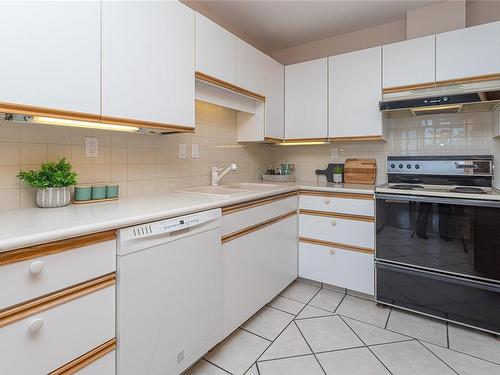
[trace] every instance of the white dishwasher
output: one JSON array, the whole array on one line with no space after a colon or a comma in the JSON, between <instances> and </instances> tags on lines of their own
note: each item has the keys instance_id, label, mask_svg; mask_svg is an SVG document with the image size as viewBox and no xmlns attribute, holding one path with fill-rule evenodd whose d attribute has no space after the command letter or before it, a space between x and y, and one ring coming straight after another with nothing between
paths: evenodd
<instances>
[{"instance_id":1,"label":"white dishwasher","mask_svg":"<svg viewBox=\"0 0 500 375\"><path fill-rule=\"evenodd\" d=\"M117 279L117 374L179 374L191 365L219 341L221 333L221 277L222 271L221 240L221 210L218 209L131 227L120 230L118 238Z\"/></svg>"}]
</instances>

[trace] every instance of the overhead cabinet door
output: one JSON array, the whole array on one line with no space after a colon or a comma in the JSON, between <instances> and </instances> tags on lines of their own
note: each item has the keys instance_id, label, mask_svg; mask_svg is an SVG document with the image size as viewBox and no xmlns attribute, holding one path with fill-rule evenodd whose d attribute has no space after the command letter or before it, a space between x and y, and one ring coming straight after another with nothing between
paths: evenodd
<instances>
[{"instance_id":1,"label":"overhead cabinet door","mask_svg":"<svg viewBox=\"0 0 500 375\"><path fill-rule=\"evenodd\" d=\"M196 12L196 71L203 73L212 77L229 83L235 85L236 83L236 42L237 38L232 34L212 21L200 14Z\"/></svg>"},{"instance_id":2,"label":"overhead cabinet door","mask_svg":"<svg viewBox=\"0 0 500 375\"><path fill-rule=\"evenodd\" d=\"M328 123L327 117L328 105L327 97L328 93L328 58L324 58L296 64L285 66L285 138L288 140L323 139L327 139Z\"/></svg>"},{"instance_id":3,"label":"overhead cabinet door","mask_svg":"<svg viewBox=\"0 0 500 375\"><path fill-rule=\"evenodd\" d=\"M435 35L423 37L391 44L383 46L383 89L395 89L397 88L409 90L413 88L423 87L430 85L434 85L435 79Z\"/></svg>"},{"instance_id":4,"label":"overhead cabinet door","mask_svg":"<svg viewBox=\"0 0 500 375\"><path fill-rule=\"evenodd\" d=\"M277 140L282 140L284 137L284 66L270 57L266 57L266 92L265 115L265 137Z\"/></svg>"},{"instance_id":5,"label":"overhead cabinet door","mask_svg":"<svg viewBox=\"0 0 500 375\"><path fill-rule=\"evenodd\" d=\"M173 126L194 128L194 12L180 2L166 1L129 2L125 1L104 1L102 9L102 114L104 118L113 117L152 122Z\"/></svg>"},{"instance_id":6,"label":"overhead cabinet door","mask_svg":"<svg viewBox=\"0 0 500 375\"><path fill-rule=\"evenodd\" d=\"M436 81L456 80L493 74L500 74L500 21L496 22L463 29L453 31L436 35Z\"/></svg>"},{"instance_id":7,"label":"overhead cabinet door","mask_svg":"<svg viewBox=\"0 0 500 375\"><path fill-rule=\"evenodd\" d=\"M0 102L85 113L98 116L100 111L100 1L65 2L61 1L0 1L0 13L2 17L0 24Z\"/></svg>"},{"instance_id":8,"label":"overhead cabinet door","mask_svg":"<svg viewBox=\"0 0 500 375\"><path fill-rule=\"evenodd\" d=\"M329 99L329 136L334 139L365 140L375 140L383 138L381 114L378 107L382 92L381 83L381 46L330 57L329 88L330 92Z\"/></svg>"},{"instance_id":9,"label":"overhead cabinet door","mask_svg":"<svg viewBox=\"0 0 500 375\"><path fill-rule=\"evenodd\" d=\"M236 85L251 92L262 96L266 95L265 85L266 81L266 55L252 46L238 38L237 37L236 46Z\"/></svg>"}]
</instances>

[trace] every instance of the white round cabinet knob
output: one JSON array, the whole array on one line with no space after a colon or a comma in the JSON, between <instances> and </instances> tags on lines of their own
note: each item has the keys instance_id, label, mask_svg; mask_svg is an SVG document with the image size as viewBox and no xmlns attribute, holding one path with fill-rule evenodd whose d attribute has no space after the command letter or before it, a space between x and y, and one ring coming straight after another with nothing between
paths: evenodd
<instances>
[{"instance_id":1,"label":"white round cabinet knob","mask_svg":"<svg viewBox=\"0 0 500 375\"><path fill-rule=\"evenodd\" d=\"M36 260L30 264L30 272L33 274L38 274L43 270L45 266L45 262L41 260Z\"/></svg>"},{"instance_id":2,"label":"white round cabinet knob","mask_svg":"<svg viewBox=\"0 0 500 375\"><path fill-rule=\"evenodd\" d=\"M37 318L30 322L28 329L29 328L30 333L35 333L39 331L43 326L44 324L44 320L40 318Z\"/></svg>"},{"instance_id":3,"label":"white round cabinet knob","mask_svg":"<svg viewBox=\"0 0 500 375\"><path fill-rule=\"evenodd\" d=\"M335 255L336 252L334 248L331 248L330 251L330 255Z\"/></svg>"},{"instance_id":4,"label":"white round cabinet knob","mask_svg":"<svg viewBox=\"0 0 500 375\"><path fill-rule=\"evenodd\" d=\"M337 224L336 220L334 219L331 220L331 225L334 226Z\"/></svg>"},{"instance_id":5,"label":"white round cabinet knob","mask_svg":"<svg viewBox=\"0 0 500 375\"><path fill-rule=\"evenodd\" d=\"M330 199L325 199L324 202L326 204L330 204Z\"/></svg>"}]
</instances>

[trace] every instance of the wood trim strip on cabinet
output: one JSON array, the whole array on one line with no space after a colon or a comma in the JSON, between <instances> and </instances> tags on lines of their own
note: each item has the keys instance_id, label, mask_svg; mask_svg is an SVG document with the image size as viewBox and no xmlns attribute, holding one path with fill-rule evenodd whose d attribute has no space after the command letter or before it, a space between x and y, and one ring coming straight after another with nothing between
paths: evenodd
<instances>
[{"instance_id":1,"label":"wood trim strip on cabinet","mask_svg":"<svg viewBox=\"0 0 500 375\"><path fill-rule=\"evenodd\" d=\"M264 142L269 143L275 144L283 142L285 140L281 139L272 137L264 137Z\"/></svg>"},{"instance_id":2,"label":"wood trim strip on cabinet","mask_svg":"<svg viewBox=\"0 0 500 375\"><path fill-rule=\"evenodd\" d=\"M250 226L229 234L221 237L221 243L223 244L233 240L251 233L271 225L275 223L286 219L297 214L297 210L294 210L289 212L273 218L257 224Z\"/></svg>"},{"instance_id":3,"label":"wood trim strip on cabinet","mask_svg":"<svg viewBox=\"0 0 500 375\"><path fill-rule=\"evenodd\" d=\"M101 122L109 124L121 125L126 126L137 127L142 128L157 129L166 131L190 133L194 133L194 129L189 127L158 122L154 122L141 120L130 119L117 117L107 116L101 116Z\"/></svg>"},{"instance_id":4,"label":"wood trim strip on cabinet","mask_svg":"<svg viewBox=\"0 0 500 375\"><path fill-rule=\"evenodd\" d=\"M0 105L0 112L22 114L34 116L40 116L55 117L59 118L84 121L100 122L100 115L64 110L41 107L26 105L1 102Z\"/></svg>"},{"instance_id":5,"label":"wood trim strip on cabinet","mask_svg":"<svg viewBox=\"0 0 500 375\"><path fill-rule=\"evenodd\" d=\"M500 80L500 73L496 73L498 74L490 74L468 77L466 77L455 79L439 81L436 82L436 86L445 86L455 84L461 84L479 82L494 80Z\"/></svg>"},{"instance_id":6,"label":"wood trim strip on cabinet","mask_svg":"<svg viewBox=\"0 0 500 375\"><path fill-rule=\"evenodd\" d=\"M350 245L341 243L327 241L315 239L304 237L299 237L299 242L309 243L322 246L338 248L351 251L369 254L374 254L374 248L367 248L354 245Z\"/></svg>"},{"instance_id":7,"label":"wood trim strip on cabinet","mask_svg":"<svg viewBox=\"0 0 500 375\"><path fill-rule=\"evenodd\" d=\"M113 338L79 357L68 363L49 373L49 375L70 375L75 373L95 361L112 351L116 349L116 338Z\"/></svg>"},{"instance_id":8,"label":"wood trim strip on cabinet","mask_svg":"<svg viewBox=\"0 0 500 375\"><path fill-rule=\"evenodd\" d=\"M426 83L408 85L391 87L383 88L382 92L384 94L402 92L423 89L432 88L436 87L436 82L424 82Z\"/></svg>"},{"instance_id":9,"label":"wood trim strip on cabinet","mask_svg":"<svg viewBox=\"0 0 500 375\"><path fill-rule=\"evenodd\" d=\"M113 273L79 284L70 287L50 294L0 311L0 327L2 327L23 319L27 317L44 311L97 291L115 285L115 273Z\"/></svg>"},{"instance_id":10,"label":"wood trim strip on cabinet","mask_svg":"<svg viewBox=\"0 0 500 375\"><path fill-rule=\"evenodd\" d=\"M110 240L116 239L116 233L113 229L109 231L102 232L76 237L57 241L23 248L0 253L0 266L38 257L57 253Z\"/></svg>"},{"instance_id":11,"label":"wood trim strip on cabinet","mask_svg":"<svg viewBox=\"0 0 500 375\"><path fill-rule=\"evenodd\" d=\"M309 215L314 216L329 217L350 220L357 221L370 222L374 222L374 217L372 216L361 215L351 214L338 213L334 212L329 212L314 210L304 209L300 209L299 214Z\"/></svg>"},{"instance_id":12,"label":"wood trim strip on cabinet","mask_svg":"<svg viewBox=\"0 0 500 375\"><path fill-rule=\"evenodd\" d=\"M243 95L250 97L259 101L266 102L266 97L243 88L225 81L206 74L198 71L195 71L195 78L201 81L230 90Z\"/></svg>"},{"instance_id":13,"label":"wood trim strip on cabinet","mask_svg":"<svg viewBox=\"0 0 500 375\"><path fill-rule=\"evenodd\" d=\"M382 141L385 139L380 135L370 135L366 136L355 136L335 137L330 137L329 140L330 142L345 141Z\"/></svg>"},{"instance_id":14,"label":"wood trim strip on cabinet","mask_svg":"<svg viewBox=\"0 0 500 375\"><path fill-rule=\"evenodd\" d=\"M374 200L374 194L349 193L345 193L333 192L324 191L304 190L300 190L299 195L311 196L340 198L351 199Z\"/></svg>"},{"instance_id":15,"label":"wood trim strip on cabinet","mask_svg":"<svg viewBox=\"0 0 500 375\"><path fill-rule=\"evenodd\" d=\"M328 142L329 140L329 139L325 137L326 138L292 138L288 139L288 138L283 140L284 143L301 142Z\"/></svg>"},{"instance_id":16,"label":"wood trim strip on cabinet","mask_svg":"<svg viewBox=\"0 0 500 375\"><path fill-rule=\"evenodd\" d=\"M232 214L236 212L266 204L276 201L284 199L295 196L297 196L297 191L292 191L294 192L290 192L272 196L259 199L251 201L228 206L222 208L222 215Z\"/></svg>"}]
</instances>

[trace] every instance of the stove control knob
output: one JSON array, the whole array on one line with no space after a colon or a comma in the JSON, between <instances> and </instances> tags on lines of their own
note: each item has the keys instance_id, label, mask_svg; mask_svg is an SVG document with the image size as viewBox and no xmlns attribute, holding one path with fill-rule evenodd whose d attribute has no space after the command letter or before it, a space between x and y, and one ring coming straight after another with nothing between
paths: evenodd
<instances>
[{"instance_id":1,"label":"stove control knob","mask_svg":"<svg viewBox=\"0 0 500 375\"><path fill-rule=\"evenodd\" d=\"M415 169L420 169L420 165L418 164L416 164L415 167Z\"/></svg>"},{"instance_id":2,"label":"stove control knob","mask_svg":"<svg viewBox=\"0 0 500 375\"><path fill-rule=\"evenodd\" d=\"M399 164L398 168L399 167L401 170L403 168L403 164Z\"/></svg>"},{"instance_id":3,"label":"stove control knob","mask_svg":"<svg viewBox=\"0 0 500 375\"><path fill-rule=\"evenodd\" d=\"M411 164L407 164L407 169L411 169Z\"/></svg>"}]
</instances>

